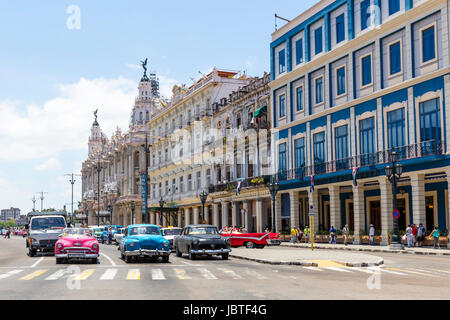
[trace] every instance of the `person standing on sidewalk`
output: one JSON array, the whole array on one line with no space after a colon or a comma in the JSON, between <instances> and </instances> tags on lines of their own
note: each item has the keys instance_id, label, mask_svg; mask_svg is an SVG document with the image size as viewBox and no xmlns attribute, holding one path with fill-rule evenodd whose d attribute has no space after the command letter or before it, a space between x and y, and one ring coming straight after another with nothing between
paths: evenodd
<instances>
[{"instance_id":1,"label":"person standing on sidewalk","mask_svg":"<svg viewBox=\"0 0 450 320\"><path fill-rule=\"evenodd\" d=\"M306 226L304 230L305 243L309 243L310 230L308 226Z\"/></svg>"},{"instance_id":2,"label":"person standing on sidewalk","mask_svg":"<svg viewBox=\"0 0 450 320\"><path fill-rule=\"evenodd\" d=\"M336 244L335 238L336 232L336 228L335 230L334 226L331 226L330 231L329 229L330 235L330 239L331 237L330 242L332 244Z\"/></svg>"},{"instance_id":3,"label":"person standing on sidewalk","mask_svg":"<svg viewBox=\"0 0 450 320\"><path fill-rule=\"evenodd\" d=\"M425 227L421 224L419 224L419 227L417 231L417 241L418 247L422 247L423 246L423 242L425 235Z\"/></svg>"},{"instance_id":4,"label":"person standing on sidewalk","mask_svg":"<svg viewBox=\"0 0 450 320\"><path fill-rule=\"evenodd\" d=\"M299 227L297 227L297 239L299 243L301 242L302 234L301 228Z\"/></svg>"},{"instance_id":5,"label":"person standing on sidewalk","mask_svg":"<svg viewBox=\"0 0 450 320\"><path fill-rule=\"evenodd\" d=\"M417 235L418 229L416 225L414 224L412 224L412 228L413 240L413 248L416 244L417 240Z\"/></svg>"},{"instance_id":6,"label":"person standing on sidewalk","mask_svg":"<svg viewBox=\"0 0 450 320\"><path fill-rule=\"evenodd\" d=\"M291 229L291 238L290 242L292 243L296 243L297 235L297 231L296 226L293 226Z\"/></svg>"},{"instance_id":7,"label":"person standing on sidewalk","mask_svg":"<svg viewBox=\"0 0 450 320\"><path fill-rule=\"evenodd\" d=\"M342 231L344 238L344 244L345 246L349 245L347 243L349 235L349 228L347 223L342 230Z\"/></svg>"},{"instance_id":8,"label":"person standing on sidewalk","mask_svg":"<svg viewBox=\"0 0 450 320\"><path fill-rule=\"evenodd\" d=\"M412 245L413 247L413 237L411 225L408 225L408 226L405 231L405 232L407 239L407 243L409 249Z\"/></svg>"},{"instance_id":9,"label":"person standing on sidewalk","mask_svg":"<svg viewBox=\"0 0 450 320\"><path fill-rule=\"evenodd\" d=\"M433 232L432 230L431 234L434 240L434 248L440 249L439 242L439 231L438 227L434 227Z\"/></svg>"},{"instance_id":10,"label":"person standing on sidewalk","mask_svg":"<svg viewBox=\"0 0 450 320\"><path fill-rule=\"evenodd\" d=\"M370 245L374 245L374 241L375 231L373 224L370 224L369 235L370 241Z\"/></svg>"}]
</instances>

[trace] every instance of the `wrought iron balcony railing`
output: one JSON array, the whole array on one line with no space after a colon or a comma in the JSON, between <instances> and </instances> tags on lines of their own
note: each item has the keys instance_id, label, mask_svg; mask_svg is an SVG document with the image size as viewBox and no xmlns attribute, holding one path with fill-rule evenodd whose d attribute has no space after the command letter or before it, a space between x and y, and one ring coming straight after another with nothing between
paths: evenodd
<instances>
[{"instance_id":1,"label":"wrought iron balcony railing","mask_svg":"<svg viewBox=\"0 0 450 320\"><path fill-rule=\"evenodd\" d=\"M355 167L359 168L373 166L387 163L391 161L390 156L393 151L397 152L399 161L417 158L434 155L442 155L442 142L440 141L431 140L405 146L392 148L382 151L360 155L343 159L336 160L328 162L315 163L314 165L301 167L290 170L285 170L277 172L275 175L278 181L285 181L297 179L302 179L309 176L315 175L332 173L351 169Z\"/></svg>"}]
</instances>

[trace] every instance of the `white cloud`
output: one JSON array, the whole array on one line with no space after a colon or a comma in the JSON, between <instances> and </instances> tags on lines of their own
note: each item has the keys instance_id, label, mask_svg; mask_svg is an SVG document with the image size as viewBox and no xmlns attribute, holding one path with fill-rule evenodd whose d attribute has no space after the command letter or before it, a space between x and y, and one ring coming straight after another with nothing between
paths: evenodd
<instances>
[{"instance_id":1,"label":"white cloud","mask_svg":"<svg viewBox=\"0 0 450 320\"><path fill-rule=\"evenodd\" d=\"M133 70L138 70L142 69L142 67L136 64L132 64L128 63L124 65L128 68L129 68Z\"/></svg>"},{"instance_id":2,"label":"white cloud","mask_svg":"<svg viewBox=\"0 0 450 320\"><path fill-rule=\"evenodd\" d=\"M87 144L91 126L94 118L92 111L98 108L98 120L105 133L109 136L115 131L116 126L120 126L124 132L128 129L129 119L135 96L137 95L137 82L120 77L116 79L109 79L101 78L90 80L82 78L76 83L58 86L59 96L45 102L42 106L29 105L24 108L17 103L10 101L0 102L0 144L6 148L0 148L0 160L12 161L34 159L43 159L53 157L66 150L87 150Z\"/></svg>"},{"instance_id":3,"label":"white cloud","mask_svg":"<svg viewBox=\"0 0 450 320\"><path fill-rule=\"evenodd\" d=\"M61 164L59 160L55 158L49 158L49 159L45 161L39 165L34 168L39 171L56 170L60 170L61 168Z\"/></svg>"}]
</instances>

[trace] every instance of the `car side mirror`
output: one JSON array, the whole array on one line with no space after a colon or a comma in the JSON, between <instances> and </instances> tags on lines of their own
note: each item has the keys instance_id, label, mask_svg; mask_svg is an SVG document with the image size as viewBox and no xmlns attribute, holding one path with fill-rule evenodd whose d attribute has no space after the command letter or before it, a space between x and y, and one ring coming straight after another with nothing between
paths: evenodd
<instances>
[{"instance_id":1,"label":"car side mirror","mask_svg":"<svg viewBox=\"0 0 450 320\"><path fill-rule=\"evenodd\" d=\"M29 224L26 224L25 226L25 230L26 228L28 231L29 227Z\"/></svg>"}]
</instances>

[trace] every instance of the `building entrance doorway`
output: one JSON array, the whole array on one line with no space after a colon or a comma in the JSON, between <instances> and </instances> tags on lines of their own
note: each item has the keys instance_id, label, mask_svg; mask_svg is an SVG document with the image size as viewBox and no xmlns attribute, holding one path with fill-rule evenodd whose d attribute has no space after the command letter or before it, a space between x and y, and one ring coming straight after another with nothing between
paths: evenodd
<instances>
[{"instance_id":1,"label":"building entrance doorway","mask_svg":"<svg viewBox=\"0 0 450 320\"><path fill-rule=\"evenodd\" d=\"M434 204L434 197L432 196L427 196L425 197L426 215L426 230L433 230L433 229L436 225L435 226L434 215L434 209L435 211Z\"/></svg>"},{"instance_id":2,"label":"building entrance doorway","mask_svg":"<svg viewBox=\"0 0 450 320\"><path fill-rule=\"evenodd\" d=\"M406 230L406 202L404 198L402 199L398 199L397 202L397 209L398 209L400 213L400 217L398 220L398 228L403 231Z\"/></svg>"},{"instance_id":3,"label":"building entrance doorway","mask_svg":"<svg viewBox=\"0 0 450 320\"><path fill-rule=\"evenodd\" d=\"M381 205L379 200L375 201L370 201L369 203L370 217L370 222L368 223L373 224L373 225L376 231L381 231Z\"/></svg>"}]
</instances>

